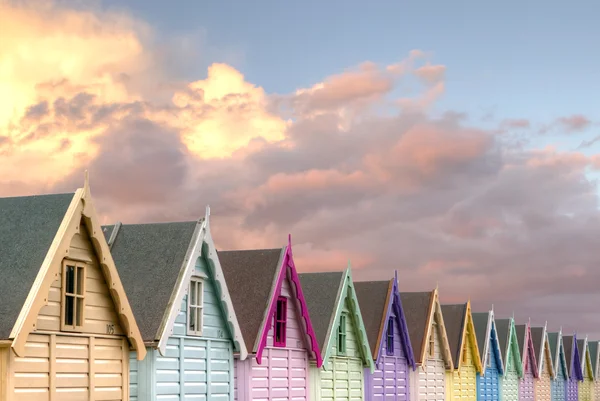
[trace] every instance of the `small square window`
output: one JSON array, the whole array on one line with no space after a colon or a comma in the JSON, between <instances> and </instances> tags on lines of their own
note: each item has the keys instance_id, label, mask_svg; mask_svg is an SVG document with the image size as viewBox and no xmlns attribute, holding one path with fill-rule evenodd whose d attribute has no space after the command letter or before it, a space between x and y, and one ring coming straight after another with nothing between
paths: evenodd
<instances>
[{"instance_id":1,"label":"small square window","mask_svg":"<svg viewBox=\"0 0 600 401\"><path fill-rule=\"evenodd\" d=\"M62 311L61 330L66 331L73 331L77 332L83 330L85 305L85 282L86 276L85 267L85 263L77 262L69 260L64 260L62 274L62 300L63 298Z\"/></svg>"},{"instance_id":2,"label":"small square window","mask_svg":"<svg viewBox=\"0 0 600 401\"><path fill-rule=\"evenodd\" d=\"M286 347L286 337L287 315L287 298L282 296L278 298L274 318L274 346L279 347Z\"/></svg>"},{"instance_id":3,"label":"small square window","mask_svg":"<svg viewBox=\"0 0 600 401\"><path fill-rule=\"evenodd\" d=\"M387 336L386 341L386 349L387 355L394 355L394 320L391 316L388 320Z\"/></svg>"},{"instance_id":4,"label":"small square window","mask_svg":"<svg viewBox=\"0 0 600 401\"><path fill-rule=\"evenodd\" d=\"M346 349L347 324L347 314L343 312L340 316L337 337L337 350L339 355L345 355L347 350Z\"/></svg>"},{"instance_id":5,"label":"small square window","mask_svg":"<svg viewBox=\"0 0 600 401\"><path fill-rule=\"evenodd\" d=\"M468 362L468 354L467 356L468 350L468 343L466 340L463 346L462 353L462 363L465 364Z\"/></svg>"},{"instance_id":6,"label":"small square window","mask_svg":"<svg viewBox=\"0 0 600 401\"><path fill-rule=\"evenodd\" d=\"M188 334L197 335L201 335L203 326L203 291L204 283L202 279L198 277L192 277L189 287L188 300Z\"/></svg>"}]
</instances>

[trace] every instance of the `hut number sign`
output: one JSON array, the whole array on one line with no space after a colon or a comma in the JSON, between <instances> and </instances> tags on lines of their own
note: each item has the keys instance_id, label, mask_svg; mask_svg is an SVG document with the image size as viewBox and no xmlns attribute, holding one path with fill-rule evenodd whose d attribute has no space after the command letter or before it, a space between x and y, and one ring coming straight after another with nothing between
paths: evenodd
<instances>
[{"instance_id":1,"label":"hut number sign","mask_svg":"<svg viewBox=\"0 0 600 401\"><path fill-rule=\"evenodd\" d=\"M110 335L113 335L115 332L115 328L114 324L106 324L106 333Z\"/></svg>"}]
</instances>

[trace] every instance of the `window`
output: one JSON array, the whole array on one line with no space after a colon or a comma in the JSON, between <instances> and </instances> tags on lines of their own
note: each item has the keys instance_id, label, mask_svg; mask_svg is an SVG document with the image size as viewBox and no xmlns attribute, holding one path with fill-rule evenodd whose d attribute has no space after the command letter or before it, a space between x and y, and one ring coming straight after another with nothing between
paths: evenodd
<instances>
[{"instance_id":1,"label":"window","mask_svg":"<svg viewBox=\"0 0 600 401\"><path fill-rule=\"evenodd\" d=\"M202 279L198 277L192 277L190 282L188 298L189 303L188 310L188 333L190 334L201 335L203 324L203 290L204 284Z\"/></svg>"},{"instance_id":2,"label":"window","mask_svg":"<svg viewBox=\"0 0 600 401\"><path fill-rule=\"evenodd\" d=\"M287 298L280 296L277 301L275 314L274 319L274 325L275 331L274 346L281 347L286 347L286 333L287 311Z\"/></svg>"},{"instance_id":3,"label":"window","mask_svg":"<svg viewBox=\"0 0 600 401\"><path fill-rule=\"evenodd\" d=\"M467 356L468 349L467 342L466 340L464 346L463 344L462 357L462 363L465 364L466 364L468 359Z\"/></svg>"},{"instance_id":4,"label":"window","mask_svg":"<svg viewBox=\"0 0 600 401\"><path fill-rule=\"evenodd\" d=\"M436 328L434 325L432 328L432 331L429 340L429 355L430 357L434 357L435 355L435 334L434 332Z\"/></svg>"},{"instance_id":5,"label":"window","mask_svg":"<svg viewBox=\"0 0 600 401\"><path fill-rule=\"evenodd\" d=\"M387 355L393 355L394 353L394 321L392 317L390 317L388 321L386 349L387 353Z\"/></svg>"},{"instance_id":6,"label":"window","mask_svg":"<svg viewBox=\"0 0 600 401\"><path fill-rule=\"evenodd\" d=\"M338 354L342 355L346 355L346 329L347 314L343 312L340 316L337 337L337 348Z\"/></svg>"},{"instance_id":7,"label":"window","mask_svg":"<svg viewBox=\"0 0 600 401\"><path fill-rule=\"evenodd\" d=\"M84 311L85 277L85 263L71 261L66 259L63 263L62 280L62 293L63 297L62 312L63 316L62 321L61 330L70 331L82 331L84 322Z\"/></svg>"}]
</instances>

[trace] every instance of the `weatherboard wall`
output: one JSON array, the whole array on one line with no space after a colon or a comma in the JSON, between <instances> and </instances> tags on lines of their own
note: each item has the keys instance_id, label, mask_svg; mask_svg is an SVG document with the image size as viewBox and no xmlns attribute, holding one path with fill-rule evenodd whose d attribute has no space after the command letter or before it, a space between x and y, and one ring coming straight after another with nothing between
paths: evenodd
<instances>
[{"instance_id":1,"label":"weatherboard wall","mask_svg":"<svg viewBox=\"0 0 600 401\"><path fill-rule=\"evenodd\" d=\"M498 350L497 335L493 325L492 326L487 351L486 365L485 367L484 376L477 372L477 401L500 401L500 373L501 369L499 358L497 354Z\"/></svg>"},{"instance_id":2,"label":"weatherboard wall","mask_svg":"<svg viewBox=\"0 0 600 401\"><path fill-rule=\"evenodd\" d=\"M552 364L551 355L546 336L544 336L542 344L541 356L542 356L538 362L540 365L540 374L537 381L535 383L535 401L552 401Z\"/></svg>"},{"instance_id":3,"label":"weatherboard wall","mask_svg":"<svg viewBox=\"0 0 600 401\"><path fill-rule=\"evenodd\" d=\"M475 346L473 343L470 333L471 328L467 324L464 341L468 344L460 353L460 357L462 358L459 370L454 369L447 373L449 387L446 392L446 399L449 401L453 400L472 401L476 401L477 397L476 382L477 372L474 360L474 354L473 350ZM453 363L458 364L458 360Z\"/></svg>"},{"instance_id":4,"label":"weatherboard wall","mask_svg":"<svg viewBox=\"0 0 600 401\"><path fill-rule=\"evenodd\" d=\"M298 313L297 299L288 276L289 272L289 266L282 282L280 295L287 298L286 347L277 347L273 345L274 335L273 320L275 316L270 316L269 330L265 347L259 364L255 357L250 356L245 361L235 360L236 379L235 399L240 401L261 400L292 399L300 401L308 399L308 352L306 344L304 324ZM279 294L275 294L276 299Z\"/></svg>"},{"instance_id":5,"label":"weatherboard wall","mask_svg":"<svg viewBox=\"0 0 600 401\"><path fill-rule=\"evenodd\" d=\"M204 278L203 293L204 299L202 335L198 336L188 334L188 294L184 296L173 329L173 333L167 341L166 354L161 356L159 351L151 346L147 348L148 353L145 359L136 363L131 363L131 401L151 401L159 399L170 400L203 400L230 401L234 400L233 343L218 298L214 281L211 277L204 258L198 258L193 276Z\"/></svg>"},{"instance_id":6,"label":"weatherboard wall","mask_svg":"<svg viewBox=\"0 0 600 401\"><path fill-rule=\"evenodd\" d=\"M389 319L386 319L380 346L379 351L379 361L376 365L375 371L371 373L368 367L364 369L365 381L365 398L369 401L386 401L390 400L405 401L409 400L409 368L408 359L404 350L405 346L401 334L402 332L400 319L392 308L389 318L391 318L394 325L393 338L394 342L393 351L393 355L387 355L387 334Z\"/></svg>"}]
</instances>

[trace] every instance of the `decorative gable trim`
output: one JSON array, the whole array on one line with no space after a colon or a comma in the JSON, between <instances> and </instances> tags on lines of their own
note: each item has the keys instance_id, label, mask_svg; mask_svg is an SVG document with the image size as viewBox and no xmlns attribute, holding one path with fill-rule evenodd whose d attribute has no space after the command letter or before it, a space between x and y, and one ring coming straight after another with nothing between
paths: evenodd
<instances>
[{"instance_id":1,"label":"decorative gable trim","mask_svg":"<svg viewBox=\"0 0 600 401\"><path fill-rule=\"evenodd\" d=\"M462 363L464 347L465 341L470 341L471 347L472 345L473 358L475 362L476 371L479 373L483 373L483 368L481 363L481 359L476 336L474 324L472 318L471 311L471 307L470 300L468 300L465 310L465 314L464 319L465 323L463 326L461 337L461 345L459 353L459 361L455 365L455 370L460 370ZM467 339L467 335L469 336Z\"/></svg>"},{"instance_id":2,"label":"decorative gable trim","mask_svg":"<svg viewBox=\"0 0 600 401\"><path fill-rule=\"evenodd\" d=\"M593 372L595 381L596 380L600 380L599 374L600 372L600 366L599 368L600 360L600 342L598 341L594 341L597 343L596 350L596 355L592 356L593 355L589 355L596 360L596 370L597 371Z\"/></svg>"},{"instance_id":3,"label":"decorative gable trim","mask_svg":"<svg viewBox=\"0 0 600 401\"><path fill-rule=\"evenodd\" d=\"M484 341L484 349L481 355L482 370L483 368L482 374L484 377L486 371L485 367L487 367L488 359L491 352L495 352L496 362L496 367L498 370L500 375L504 375L504 367L503 360L498 338L498 332L496 328L493 308L493 304L491 309L488 313L488 318L486 327L486 331ZM492 331L494 331L496 339L493 343L491 336ZM494 347L491 350L490 347Z\"/></svg>"},{"instance_id":4,"label":"decorative gable trim","mask_svg":"<svg viewBox=\"0 0 600 401\"><path fill-rule=\"evenodd\" d=\"M34 330L38 314L42 307L48 304L47 296L41 296L48 293L51 285L58 277L62 264L63 259L69 255L70 244L73 236L79 233L81 229L80 225L82 218L89 233L91 242L97 256L100 269L103 273L123 330L126 334L132 346L137 352L137 360L143 360L146 354L146 349L140 332L120 279L107 242L105 238L94 207L90 191L88 175L86 170L84 187L77 189L54 238L13 328L10 335L13 340L11 345L15 353L19 356L23 356L28 335Z\"/></svg>"},{"instance_id":5,"label":"decorative gable trim","mask_svg":"<svg viewBox=\"0 0 600 401\"><path fill-rule=\"evenodd\" d=\"M272 317L275 312L277 298L280 294L284 278L289 278L292 283L292 289L293 289L300 308L299 315L304 323L305 334L313 356L316 360L318 368L322 366L323 360L309 315L308 310L293 258L291 239L291 235L288 235L288 243L283 251L284 253L278 268L275 281L271 291L269 305L264 316L255 346L257 363L261 365L262 357L262 353L266 345L268 333L272 325Z\"/></svg>"},{"instance_id":6,"label":"decorative gable trim","mask_svg":"<svg viewBox=\"0 0 600 401\"><path fill-rule=\"evenodd\" d=\"M210 209L207 205L204 219L200 219L197 224L172 295L157 334L158 343L156 347L161 355L165 357L168 338L173 334L175 321L181 309L181 304L184 297L189 291L189 283L194 272L198 258L203 257L208 261L207 265L211 272L215 285L216 294L221 304L221 309L224 313L228 328L234 344L234 350L240 354L240 360L245 360L247 356L247 349L243 340L240 327L233 306L217 254L210 230Z\"/></svg>"},{"instance_id":7,"label":"decorative gable trim","mask_svg":"<svg viewBox=\"0 0 600 401\"><path fill-rule=\"evenodd\" d=\"M539 361L538 366L538 377L542 376L545 363L549 363L550 367L550 374L552 379L556 378L556 372L552 358L548 337L547 328L547 321L543 328L541 348L538 355L537 360Z\"/></svg>"},{"instance_id":8,"label":"decorative gable trim","mask_svg":"<svg viewBox=\"0 0 600 401\"><path fill-rule=\"evenodd\" d=\"M516 333L514 318L511 317L509 326L510 326L508 335L507 348L505 366L505 371L511 357L516 357L517 359L516 366L519 379L523 377L523 365L518 344L518 339Z\"/></svg>"},{"instance_id":9,"label":"decorative gable trim","mask_svg":"<svg viewBox=\"0 0 600 401\"><path fill-rule=\"evenodd\" d=\"M408 331L408 327L402 306L401 301L399 287L397 269L394 276L392 292L393 298L391 305L394 307L394 311L398 317L400 324L401 328L400 332L404 349L405 354L407 358L410 367L412 367L413 371L416 369L416 363L413 350ZM381 351L379 354L381 355Z\"/></svg>"},{"instance_id":10,"label":"decorative gable trim","mask_svg":"<svg viewBox=\"0 0 600 401\"><path fill-rule=\"evenodd\" d=\"M523 367L523 372L526 362L526 358L530 356L532 363L532 371L535 379L539 377L537 362L533 345L533 340L531 336L531 324L529 321L525 326L525 337L523 346L524 354L521 363Z\"/></svg>"},{"instance_id":11,"label":"decorative gable trim","mask_svg":"<svg viewBox=\"0 0 600 401\"><path fill-rule=\"evenodd\" d=\"M443 354L446 367L449 371L453 369L453 364L452 355L446 331L440 304L438 290L437 286L431 293L429 309L427 322L425 326L426 328L425 336L423 337L422 352L420 358L423 366L426 362L427 343L430 337L434 319L436 319L442 333L441 338L442 342Z\"/></svg>"},{"instance_id":12,"label":"decorative gable trim","mask_svg":"<svg viewBox=\"0 0 600 401\"><path fill-rule=\"evenodd\" d=\"M375 365L368 341L365 327L353 283L350 264L348 262L348 266L343 276L337 293L335 311L330 321L327 333L325 349L322 355L323 359L323 364L326 364L331 354L332 347L335 340L335 328L338 324L345 300L348 298L350 299L350 314L358 330L358 336L359 348L365 365L369 368L372 374L375 369Z\"/></svg>"},{"instance_id":13,"label":"decorative gable trim","mask_svg":"<svg viewBox=\"0 0 600 401\"><path fill-rule=\"evenodd\" d=\"M562 327L561 327L558 334L557 343L557 349L554 363L556 376L558 376L558 368L562 368L564 375L566 381L569 377L569 372L565 354L564 351L564 347L562 335Z\"/></svg>"},{"instance_id":14,"label":"decorative gable trim","mask_svg":"<svg viewBox=\"0 0 600 401\"><path fill-rule=\"evenodd\" d=\"M593 367L592 369L591 357L588 346L588 340L587 335L585 339L584 338L583 354L581 366L582 373L582 377L585 377L585 373L587 369L589 378L594 381Z\"/></svg>"},{"instance_id":15,"label":"decorative gable trim","mask_svg":"<svg viewBox=\"0 0 600 401\"><path fill-rule=\"evenodd\" d=\"M577 338L576 333L573 334L573 340L570 365L571 369L569 369L569 377L572 378L574 377L576 380L581 381L583 380L583 373L582 369L581 358L579 354L577 343Z\"/></svg>"}]
</instances>

